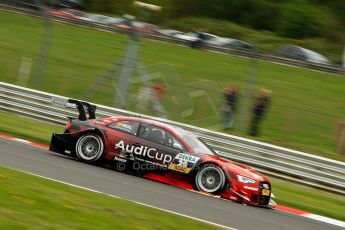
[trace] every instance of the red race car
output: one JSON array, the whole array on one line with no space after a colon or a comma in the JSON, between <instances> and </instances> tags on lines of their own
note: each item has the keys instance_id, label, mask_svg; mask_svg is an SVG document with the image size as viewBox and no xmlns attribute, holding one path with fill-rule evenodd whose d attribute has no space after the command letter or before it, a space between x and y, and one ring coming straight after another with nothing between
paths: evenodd
<instances>
[{"instance_id":1,"label":"red race car","mask_svg":"<svg viewBox=\"0 0 345 230\"><path fill-rule=\"evenodd\" d=\"M194 190L247 204L268 207L274 207L275 202L271 199L272 191L271 184L267 178L250 168L244 165L222 158L193 133L178 127L172 126L164 123L138 117L124 117L120 116L95 119L96 106L80 101L69 99L53 98L53 104L68 107L78 108L79 118L69 118L63 134L53 134L50 145L50 151L75 157L87 163L104 162L113 165L119 170L123 171L134 172L146 178L188 189ZM86 110L89 114L86 118Z\"/></svg>"}]
</instances>

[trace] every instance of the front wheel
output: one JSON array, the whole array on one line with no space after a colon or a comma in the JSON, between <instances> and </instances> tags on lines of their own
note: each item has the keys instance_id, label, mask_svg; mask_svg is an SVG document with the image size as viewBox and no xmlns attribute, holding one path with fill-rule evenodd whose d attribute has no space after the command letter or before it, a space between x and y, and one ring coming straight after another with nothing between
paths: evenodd
<instances>
[{"instance_id":1,"label":"front wheel","mask_svg":"<svg viewBox=\"0 0 345 230\"><path fill-rule=\"evenodd\" d=\"M97 135L93 134L86 134L81 136L78 140L76 144L76 153L77 157L83 161L90 163L92 162L96 162L102 155L104 150L104 146L102 138Z\"/></svg>"},{"instance_id":2,"label":"front wheel","mask_svg":"<svg viewBox=\"0 0 345 230\"><path fill-rule=\"evenodd\" d=\"M219 167L215 165L211 164L207 165L204 165L197 173L195 177L195 184L198 190L204 192L208 193L215 194L219 192L224 188L226 181L226 179L224 171Z\"/></svg>"}]
</instances>

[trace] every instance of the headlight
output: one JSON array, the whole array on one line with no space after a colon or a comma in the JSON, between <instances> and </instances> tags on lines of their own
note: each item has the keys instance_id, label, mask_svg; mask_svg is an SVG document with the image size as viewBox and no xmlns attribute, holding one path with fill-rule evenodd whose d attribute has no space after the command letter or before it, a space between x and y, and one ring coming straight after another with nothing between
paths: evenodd
<instances>
[{"instance_id":1,"label":"headlight","mask_svg":"<svg viewBox=\"0 0 345 230\"><path fill-rule=\"evenodd\" d=\"M238 175L237 174L237 178L239 182L246 184L255 184L256 182L255 180L244 176Z\"/></svg>"}]
</instances>

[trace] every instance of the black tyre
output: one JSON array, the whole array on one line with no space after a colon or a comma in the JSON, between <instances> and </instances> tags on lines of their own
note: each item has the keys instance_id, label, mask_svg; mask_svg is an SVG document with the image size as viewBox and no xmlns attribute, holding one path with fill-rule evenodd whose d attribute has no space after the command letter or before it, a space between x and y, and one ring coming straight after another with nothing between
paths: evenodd
<instances>
[{"instance_id":1,"label":"black tyre","mask_svg":"<svg viewBox=\"0 0 345 230\"><path fill-rule=\"evenodd\" d=\"M226 177L224 171L219 167L215 165L211 164L207 164L202 167L197 173L195 177L195 182L196 188L200 191L213 194L217 194L219 192L224 188L226 181Z\"/></svg>"},{"instance_id":2,"label":"black tyre","mask_svg":"<svg viewBox=\"0 0 345 230\"><path fill-rule=\"evenodd\" d=\"M83 161L91 163L91 162L95 162L100 159L100 158L103 154L104 148L104 144L102 138L95 134L85 134L81 136L78 140L76 144L76 153L77 157Z\"/></svg>"}]
</instances>

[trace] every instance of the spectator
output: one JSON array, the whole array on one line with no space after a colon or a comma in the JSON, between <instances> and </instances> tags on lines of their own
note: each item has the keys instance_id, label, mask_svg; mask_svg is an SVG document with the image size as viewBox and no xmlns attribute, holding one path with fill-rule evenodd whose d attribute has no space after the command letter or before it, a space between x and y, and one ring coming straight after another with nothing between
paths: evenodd
<instances>
[{"instance_id":1,"label":"spectator","mask_svg":"<svg viewBox=\"0 0 345 230\"><path fill-rule=\"evenodd\" d=\"M153 86L153 88L155 92L154 97L155 95L155 98L159 101L161 101L165 92L165 86L159 83L155 83Z\"/></svg>"},{"instance_id":2,"label":"spectator","mask_svg":"<svg viewBox=\"0 0 345 230\"><path fill-rule=\"evenodd\" d=\"M234 114L238 98L238 88L234 86L229 86L226 90L224 94L224 99L225 99L223 108L224 118L224 128L225 130L229 129L233 126L234 120Z\"/></svg>"},{"instance_id":3,"label":"spectator","mask_svg":"<svg viewBox=\"0 0 345 230\"><path fill-rule=\"evenodd\" d=\"M146 86L142 86L139 90L137 96L137 101L139 102L137 105L139 111L142 112L146 112L149 108L149 104L152 103L154 111L161 111L162 109L160 104L163 98L165 91L165 86L159 83L154 83L151 88Z\"/></svg>"},{"instance_id":4,"label":"spectator","mask_svg":"<svg viewBox=\"0 0 345 230\"><path fill-rule=\"evenodd\" d=\"M156 115L156 116L164 118L166 118L166 112L164 108L161 103L165 92L166 91L166 87L162 84L158 83L155 83L153 86L153 92L154 90L152 97L153 95L152 100L153 110Z\"/></svg>"},{"instance_id":5,"label":"spectator","mask_svg":"<svg viewBox=\"0 0 345 230\"><path fill-rule=\"evenodd\" d=\"M249 135L254 136L258 136L259 132L258 130L259 128L259 124L263 117L270 103L272 92L272 91L265 89L261 89L255 100L255 104L253 110L253 116L249 133Z\"/></svg>"}]
</instances>

